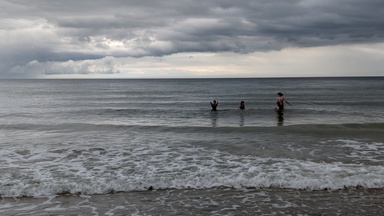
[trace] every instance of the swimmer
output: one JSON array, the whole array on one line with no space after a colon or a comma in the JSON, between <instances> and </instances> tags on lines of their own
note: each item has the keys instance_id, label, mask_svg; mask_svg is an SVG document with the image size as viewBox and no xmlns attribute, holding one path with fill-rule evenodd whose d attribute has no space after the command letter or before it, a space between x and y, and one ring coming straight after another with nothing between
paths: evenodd
<instances>
[{"instance_id":1,"label":"swimmer","mask_svg":"<svg viewBox=\"0 0 384 216\"><path fill-rule=\"evenodd\" d=\"M243 110L244 108L245 110L245 106L244 101L241 101L239 107L239 109Z\"/></svg>"},{"instance_id":2,"label":"swimmer","mask_svg":"<svg viewBox=\"0 0 384 216\"><path fill-rule=\"evenodd\" d=\"M215 100L214 99L212 103L212 101L210 102L212 109L212 111L217 111L217 107L219 102Z\"/></svg>"},{"instance_id":3,"label":"swimmer","mask_svg":"<svg viewBox=\"0 0 384 216\"><path fill-rule=\"evenodd\" d=\"M285 102L291 106L293 106L283 97L283 93L280 92L276 94L278 95L277 100L276 102L277 104L276 110L279 111L283 111L284 109L284 102Z\"/></svg>"}]
</instances>

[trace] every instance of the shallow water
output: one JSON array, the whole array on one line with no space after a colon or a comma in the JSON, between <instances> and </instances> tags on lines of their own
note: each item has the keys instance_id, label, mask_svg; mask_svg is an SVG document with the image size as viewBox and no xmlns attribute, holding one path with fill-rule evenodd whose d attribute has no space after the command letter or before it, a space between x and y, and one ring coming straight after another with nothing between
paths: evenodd
<instances>
[{"instance_id":1,"label":"shallow water","mask_svg":"<svg viewBox=\"0 0 384 216\"><path fill-rule=\"evenodd\" d=\"M357 193L365 207L355 209L357 213L381 211L382 206L372 207L368 202L382 199L382 191L384 187L384 114L383 110L384 78L312 78L308 79L209 79L175 80L2 80L0 87L0 192L3 204L1 209L4 214L23 214L33 210L38 214L47 214L51 211L62 214L85 210L83 214L111 214L125 211L133 214L150 215L157 211L166 214L178 214L188 208L188 214L245 214L260 210L262 214L307 214L330 213L337 205L343 215L354 212L353 204L358 202ZM276 94L281 90L294 106L287 106L282 116L274 111ZM209 100L219 99L218 112L210 112ZM246 110L237 110L240 100L245 100ZM262 205L255 202L260 199L266 202ZM335 205L337 199L346 201ZM86 208L77 202L89 204ZM210 200L219 205L209 204ZM267 198L259 194L267 194Z\"/></svg>"}]
</instances>

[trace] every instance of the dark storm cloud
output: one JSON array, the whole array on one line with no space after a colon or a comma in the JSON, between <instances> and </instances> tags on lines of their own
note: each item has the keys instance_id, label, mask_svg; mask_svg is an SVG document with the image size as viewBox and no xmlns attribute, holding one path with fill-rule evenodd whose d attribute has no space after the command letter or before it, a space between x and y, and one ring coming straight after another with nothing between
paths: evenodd
<instances>
[{"instance_id":1,"label":"dark storm cloud","mask_svg":"<svg viewBox=\"0 0 384 216\"><path fill-rule=\"evenodd\" d=\"M14 67L33 61L39 62L96 59L107 56L124 57L160 56L184 52L228 52L245 53L259 51L279 50L288 47L303 47L358 43L382 42L384 38L384 0L341 0L337 1L323 0L295 0L273 1L266 0L212 1L206 0L202 1L170 0L157 1L127 0L102 1L86 0L49 1L43 0L3 0L0 12L0 29L1 35L0 68L3 73L9 71Z\"/></svg>"}]
</instances>

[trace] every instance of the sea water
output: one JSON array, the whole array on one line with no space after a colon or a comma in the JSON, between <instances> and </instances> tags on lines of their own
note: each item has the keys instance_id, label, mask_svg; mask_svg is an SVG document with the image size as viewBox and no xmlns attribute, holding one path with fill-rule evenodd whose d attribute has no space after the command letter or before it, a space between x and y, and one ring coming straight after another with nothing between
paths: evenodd
<instances>
[{"instance_id":1,"label":"sea water","mask_svg":"<svg viewBox=\"0 0 384 216\"><path fill-rule=\"evenodd\" d=\"M372 213L383 212L384 204L376 203L371 208L372 200L382 200L384 196L384 78L300 78L268 79L178 79L114 80L0 80L0 194L3 199L0 203L0 214L55 214L110 215L121 214L152 215L156 214L169 215L247 215L311 213L311 209L317 207L316 213L328 213L334 210L334 201L343 197L351 205L338 205L338 214L359 212ZM283 113L275 111L277 92L282 92L291 105L285 104L286 108ZM211 111L210 103L213 99L219 101L218 111ZM237 109L241 101L245 101L245 110ZM355 203L366 204L358 210Z\"/></svg>"}]
</instances>

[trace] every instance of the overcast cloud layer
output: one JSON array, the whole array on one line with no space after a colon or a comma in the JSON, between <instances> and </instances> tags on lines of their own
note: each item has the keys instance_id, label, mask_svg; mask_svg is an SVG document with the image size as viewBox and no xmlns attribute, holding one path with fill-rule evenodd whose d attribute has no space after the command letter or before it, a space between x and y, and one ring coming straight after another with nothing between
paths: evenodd
<instances>
[{"instance_id":1,"label":"overcast cloud layer","mask_svg":"<svg viewBox=\"0 0 384 216\"><path fill-rule=\"evenodd\" d=\"M222 0L218 1L202 0L189 1L183 0L113 0L109 1L81 0L50 1L46 0L0 0L0 78L39 77L62 74L119 74L129 70L130 66L138 61L152 62L151 72L156 73L153 68L158 67L161 74L161 63L168 60L181 61L174 56L185 54L184 62L204 65L208 63L193 61L194 56L215 53L216 58L221 53L225 55L233 54L229 59L253 56L257 53L274 53L289 49L296 50L317 47L347 47L352 46L369 47L382 46L384 39L384 0L292 0L277 1L263 0ZM175 72L175 77L192 76L194 72L199 73L199 68L188 69L191 74L182 75L181 62L176 62L179 72ZM375 67L379 67L384 56L383 52L375 51ZM374 75L384 75L376 68ZM214 76L220 76L219 72Z\"/></svg>"}]
</instances>

